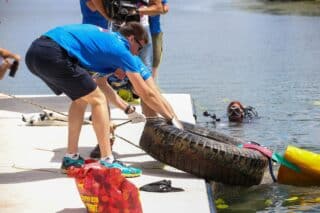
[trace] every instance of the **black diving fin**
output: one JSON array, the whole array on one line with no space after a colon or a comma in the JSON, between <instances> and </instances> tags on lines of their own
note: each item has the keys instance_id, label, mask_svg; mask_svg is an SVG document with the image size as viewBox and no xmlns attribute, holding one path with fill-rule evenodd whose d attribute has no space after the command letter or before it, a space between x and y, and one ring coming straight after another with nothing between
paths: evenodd
<instances>
[{"instance_id":1,"label":"black diving fin","mask_svg":"<svg viewBox=\"0 0 320 213\"><path fill-rule=\"evenodd\" d=\"M171 182L170 180L160 180L162 181L153 182L149 184L147 184L139 188L139 190L149 192L161 192L159 193L168 192L179 192L184 191L184 189L175 187L172 187Z\"/></svg>"}]
</instances>

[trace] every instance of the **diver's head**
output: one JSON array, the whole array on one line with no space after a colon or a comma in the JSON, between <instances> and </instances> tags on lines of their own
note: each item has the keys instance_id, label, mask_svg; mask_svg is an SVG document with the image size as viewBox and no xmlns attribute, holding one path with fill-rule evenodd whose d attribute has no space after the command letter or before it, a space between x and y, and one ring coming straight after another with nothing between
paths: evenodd
<instances>
[{"instance_id":1,"label":"diver's head","mask_svg":"<svg viewBox=\"0 0 320 213\"><path fill-rule=\"evenodd\" d=\"M229 121L234 122L239 122L239 123L243 121L245 114L243 105L238 101L233 101L228 105L227 112L228 117Z\"/></svg>"}]
</instances>

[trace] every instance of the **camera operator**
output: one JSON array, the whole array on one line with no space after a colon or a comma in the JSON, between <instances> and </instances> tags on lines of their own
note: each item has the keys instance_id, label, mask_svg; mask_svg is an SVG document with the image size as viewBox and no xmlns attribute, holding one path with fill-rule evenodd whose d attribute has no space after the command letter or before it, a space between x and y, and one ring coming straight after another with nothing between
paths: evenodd
<instances>
[{"instance_id":1,"label":"camera operator","mask_svg":"<svg viewBox=\"0 0 320 213\"><path fill-rule=\"evenodd\" d=\"M163 7L161 1L162 0L149 0L146 7L142 7L138 8L135 12L136 12L140 15L152 15L150 16L162 14L166 12ZM113 21L113 19L108 13L108 11L106 11L105 4L104 2L112 2L112 0L92 0L92 2L95 6L98 11L107 19L110 21ZM142 2L144 1L138 0L128 0L128 2Z\"/></svg>"},{"instance_id":2,"label":"camera operator","mask_svg":"<svg viewBox=\"0 0 320 213\"><path fill-rule=\"evenodd\" d=\"M18 67L20 59L20 56L16 54L14 54L7 50L3 48L0 48L0 80L3 79L4 76L7 70L10 69L10 71L9 75L13 78Z\"/></svg>"}]
</instances>

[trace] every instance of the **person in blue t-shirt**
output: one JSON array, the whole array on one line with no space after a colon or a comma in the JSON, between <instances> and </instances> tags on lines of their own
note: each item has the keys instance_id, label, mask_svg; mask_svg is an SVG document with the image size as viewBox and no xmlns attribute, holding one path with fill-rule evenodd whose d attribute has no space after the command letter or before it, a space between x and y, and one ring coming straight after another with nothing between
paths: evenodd
<instances>
[{"instance_id":1,"label":"person in blue t-shirt","mask_svg":"<svg viewBox=\"0 0 320 213\"><path fill-rule=\"evenodd\" d=\"M157 15L155 16L150 16L149 19L151 36L152 36L153 57L152 71L152 75L154 79L157 77L158 71L158 67L159 67L162 56L163 48L163 33L161 29L160 16L161 15ZM162 14L168 13L169 9L168 0L162 0L163 12Z\"/></svg>"},{"instance_id":2,"label":"person in blue t-shirt","mask_svg":"<svg viewBox=\"0 0 320 213\"><path fill-rule=\"evenodd\" d=\"M145 45L145 46L139 55L142 60L149 69L152 69L153 59L153 54L151 36L149 24L149 17L152 15L158 15L164 13L163 7L161 3L161 0L138 0L137 2L137 6L138 6L137 10L131 11L128 13L135 14L139 13L138 14L140 17L140 23L144 26L146 31L149 33L150 39L149 43ZM97 11L99 11L102 16L109 20L111 20L110 15L106 9L105 6L105 1L109 1L107 0L91 0ZM117 26L121 26L122 22L118 23L120 21L116 21L117 23L110 24L111 26L110 30L116 30Z\"/></svg>"},{"instance_id":3,"label":"person in blue t-shirt","mask_svg":"<svg viewBox=\"0 0 320 213\"><path fill-rule=\"evenodd\" d=\"M99 26L103 28L108 29L108 20L104 17L96 10L94 5L92 1L90 0L80 0L80 5L82 16L82 23L85 24L93 24Z\"/></svg>"},{"instance_id":4,"label":"person in blue t-shirt","mask_svg":"<svg viewBox=\"0 0 320 213\"><path fill-rule=\"evenodd\" d=\"M169 104L163 97L157 89L150 72L136 55L148 41L147 33L139 23L131 22L122 27L118 32L110 32L102 28L93 25L85 24L81 24L69 25L57 27L47 32L33 42L27 52L25 59L28 69L35 75L45 82L50 89L57 95L64 93L72 100L69 110L68 121L68 143L67 152L64 157L61 168L64 172L72 166L79 167L84 164L84 159L78 154L78 142L83 121L85 110L88 104L91 106L93 127L100 147L101 155L100 163L107 167L120 169L123 175L127 177L139 176L142 173L140 169L126 166L113 158L109 139L110 133L110 124L107 106L107 100L102 92L97 86L97 82L102 82L106 83L105 75L115 72L118 68L124 71L139 96L154 113L158 113L178 128L183 128ZM101 77L95 81L88 71L95 73ZM127 108L125 113L132 113L132 108Z\"/></svg>"},{"instance_id":5,"label":"person in blue t-shirt","mask_svg":"<svg viewBox=\"0 0 320 213\"><path fill-rule=\"evenodd\" d=\"M107 29L109 28L108 23L112 23L113 22L108 22L108 20L104 17L96 10L95 6L91 0L80 0L80 5L82 16L82 23L85 24L91 24L102 27L102 28ZM100 88L105 94L105 95L109 96L110 102L115 106L123 110L125 110L129 105L122 98L118 97L117 93L110 88L109 85L104 85ZM145 120L143 115L139 113L134 110L134 112L129 114L128 113L128 117L132 122L133 123L144 122ZM90 157L94 158L98 158L100 157L100 153L99 144L97 144L93 151L90 153ZM112 122L110 125L111 127L110 131L111 131L112 136L110 140L113 145L114 131ZM130 106L132 109L136 109L135 108ZM109 109L109 105L108 103L108 107Z\"/></svg>"}]
</instances>

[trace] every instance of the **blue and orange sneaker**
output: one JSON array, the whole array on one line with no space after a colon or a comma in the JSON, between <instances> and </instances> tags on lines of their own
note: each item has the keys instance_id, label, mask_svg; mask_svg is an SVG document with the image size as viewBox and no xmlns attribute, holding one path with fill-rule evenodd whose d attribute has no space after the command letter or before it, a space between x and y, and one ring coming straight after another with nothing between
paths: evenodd
<instances>
[{"instance_id":1,"label":"blue and orange sneaker","mask_svg":"<svg viewBox=\"0 0 320 213\"><path fill-rule=\"evenodd\" d=\"M77 167L78 167L78 168L83 166L85 162L85 161L80 155L78 159L73 159L69 157L64 157L62 162L61 169L61 173L62 173L66 174L68 169L72 166Z\"/></svg>"},{"instance_id":2,"label":"blue and orange sneaker","mask_svg":"<svg viewBox=\"0 0 320 213\"><path fill-rule=\"evenodd\" d=\"M142 172L142 170L141 169L128 166L124 165L121 161L115 160L114 159L113 163L108 163L107 161L101 160L100 159L100 164L108 168L115 168L120 170L123 176L128 178L132 177L136 177L141 176Z\"/></svg>"}]
</instances>

